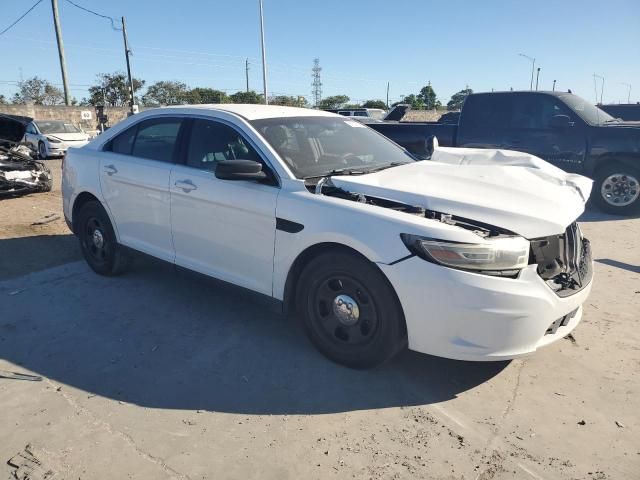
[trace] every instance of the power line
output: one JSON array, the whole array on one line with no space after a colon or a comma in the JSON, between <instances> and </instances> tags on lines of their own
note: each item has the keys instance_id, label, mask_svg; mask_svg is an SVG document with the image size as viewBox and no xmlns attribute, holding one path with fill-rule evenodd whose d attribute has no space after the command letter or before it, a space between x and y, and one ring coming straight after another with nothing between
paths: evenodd
<instances>
[{"instance_id":1,"label":"power line","mask_svg":"<svg viewBox=\"0 0 640 480\"><path fill-rule=\"evenodd\" d=\"M66 0L68 4L69 3L77 8L94 15L103 18L108 19L111 23L112 28L117 31L121 31L122 29L123 28L116 27L116 20L112 17L98 13L94 11L80 5L70 0Z\"/></svg>"},{"instance_id":2,"label":"power line","mask_svg":"<svg viewBox=\"0 0 640 480\"><path fill-rule=\"evenodd\" d=\"M0 32L0 36L9 30L18 23L33 10L36 6L42 2L42 0L39 0L21 16L10 25Z\"/></svg>"}]
</instances>

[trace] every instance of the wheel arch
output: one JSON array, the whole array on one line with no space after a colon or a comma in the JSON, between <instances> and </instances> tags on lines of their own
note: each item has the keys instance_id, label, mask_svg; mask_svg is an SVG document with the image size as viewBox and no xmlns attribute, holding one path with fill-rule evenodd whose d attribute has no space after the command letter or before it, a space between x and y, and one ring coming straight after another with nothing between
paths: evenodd
<instances>
[{"instance_id":1,"label":"wheel arch","mask_svg":"<svg viewBox=\"0 0 640 480\"><path fill-rule=\"evenodd\" d=\"M636 171L640 171L640 155L636 155L631 153L607 153L594 158L592 158L588 166L588 174L594 179L600 172L600 171L612 165L621 165L619 166L630 168Z\"/></svg>"},{"instance_id":2,"label":"wheel arch","mask_svg":"<svg viewBox=\"0 0 640 480\"><path fill-rule=\"evenodd\" d=\"M95 201L101 204L103 203L92 193L87 191L84 191L77 195L74 201L72 209L71 221L71 225L73 233L77 235L77 225L78 213L83 206L87 203L91 201ZM106 215L109 215L108 210ZM107 210L105 207L105 211Z\"/></svg>"},{"instance_id":3,"label":"wheel arch","mask_svg":"<svg viewBox=\"0 0 640 480\"><path fill-rule=\"evenodd\" d=\"M334 242L322 242L310 246L300 252L291 265L287 274L284 288L282 305L284 314L288 315L295 311L295 301L297 293L297 288L298 280L302 272L309 262L319 255L330 252L344 252L355 256L373 265L387 283L396 299L398 307L402 315L405 330L406 332L406 321L404 317L404 311L398 295L393 285L387 276L377 265L356 249L340 243Z\"/></svg>"}]
</instances>

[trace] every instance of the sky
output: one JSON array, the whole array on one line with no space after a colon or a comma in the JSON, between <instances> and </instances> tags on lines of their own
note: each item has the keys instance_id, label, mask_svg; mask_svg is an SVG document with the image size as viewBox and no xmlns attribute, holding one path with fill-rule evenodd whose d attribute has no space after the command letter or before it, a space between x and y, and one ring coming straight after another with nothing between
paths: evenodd
<instances>
[{"instance_id":1,"label":"sky","mask_svg":"<svg viewBox=\"0 0 640 480\"><path fill-rule=\"evenodd\" d=\"M323 97L345 93L355 102L370 99L385 99L388 81L392 102L417 91L429 81L444 104L452 94L468 86L476 91L529 89L532 63L518 53L534 57L540 69L539 88L550 90L555 78L559 90L571 89L575 93L594 101L594 73L604 78L604 103L626 102L628 89L624 83L632 84L631 101L640 101L640 0L540 0L527 2L516 0L263 0L269 94L303 95L311 100L313 58L320 58ZM192 87L210 87L234 92L245 88L245 58L250 61L250 88L262 92L258 0L181 0L177 2L155 0L73 0L78 4L114 18L126 17L134 76L150 83L161 80L178 80ZM76 8L66 0L58 0L71 94L79 99L87 95L87 87L95 82L97 73L125 71L122 34L111 27L111 22ZM16 82L36 75L62 85L50 1L44 0L24 19L0 37L0 94L10 97L17 91ZM23 13L37 0L0 0L0 32Z\"/></svg>"}]
</instances>

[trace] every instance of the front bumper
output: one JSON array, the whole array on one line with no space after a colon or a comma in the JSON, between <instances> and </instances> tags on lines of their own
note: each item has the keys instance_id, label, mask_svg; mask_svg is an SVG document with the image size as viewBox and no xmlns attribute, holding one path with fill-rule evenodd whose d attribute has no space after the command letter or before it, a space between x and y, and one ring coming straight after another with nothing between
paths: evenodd
<instances>
[{"instance_id":1,"label":"front bumper","mask_svg":"<svg viewBox=\"0 0 640 480\"><path fill-rule=\"evenodd\" d=\"M78 141L68 142L54 143L49 141L47 147L48 152L48 156L63 156L69 148L78 148L86 145L89 141Z\"/></svg>"},{"instance_id":2,"label":"front bumper","mask_svg":"<svg viewBox=\"0 0 640 480\"><path fill-rule=\"evenodd\" d=\"M590 293L592 282L573 295L562 298L554 293L537 273L535 265L530 265L522 271L517 279L495 277L447 268L430 263L417 257L412 257L393 265L378 264L394 287L402 306L406 320L409 349L420 352L460 360L486 361L511 359L532 353L538 348L566 336L577 326L582 316L582 305Z\"/></svg>"}]
</instances>

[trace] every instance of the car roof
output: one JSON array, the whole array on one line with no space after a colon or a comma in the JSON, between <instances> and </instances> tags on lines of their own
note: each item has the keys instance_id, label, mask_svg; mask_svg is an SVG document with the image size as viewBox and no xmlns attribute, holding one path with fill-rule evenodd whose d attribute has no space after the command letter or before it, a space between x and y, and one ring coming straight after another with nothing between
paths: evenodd
<instances>
[{"instance_id":1,"label":"car roof","mask_svg":"<svg viewBox=\"0 0 640 480\"><path fill-rule=\"evenodd\" d=\"M165 108L186 113L197 113L202 110L221 111L232 113L242 117L248 120L253 120L284 117L321 116L336 116L335 114L325 111L307 108L292 107L275 105L253 104L202 104L198 105L161 107L159 110ZM144 111L149 113L149 110Z\"/></svg>"}]
</instances>

